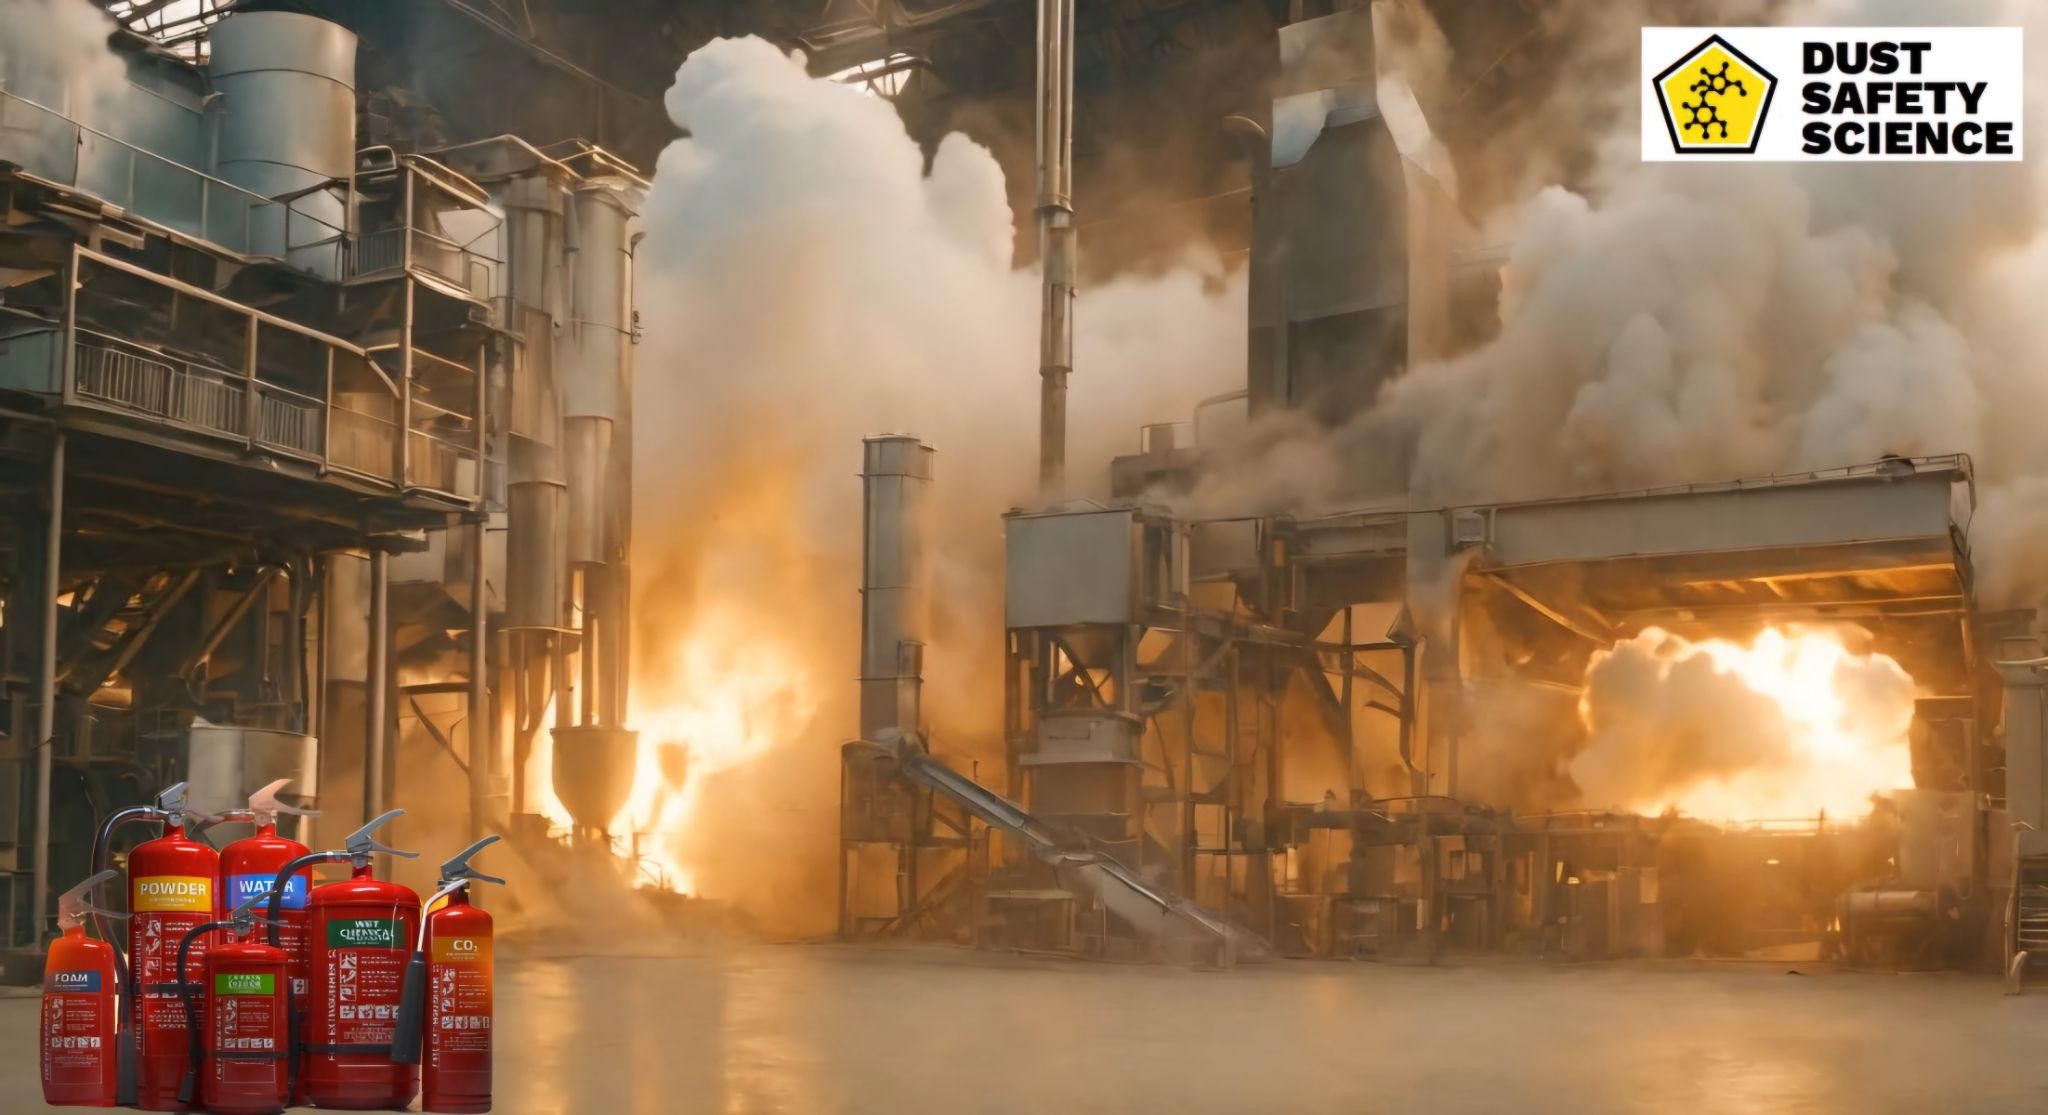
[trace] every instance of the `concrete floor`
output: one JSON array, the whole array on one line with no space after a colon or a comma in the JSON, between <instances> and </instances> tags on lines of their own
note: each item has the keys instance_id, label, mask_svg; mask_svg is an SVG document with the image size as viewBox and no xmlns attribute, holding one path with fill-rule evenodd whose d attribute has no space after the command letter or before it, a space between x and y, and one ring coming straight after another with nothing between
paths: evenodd
<instances>
[{"instance_id":1,"label":"concrete floor","mask_svg":"<svg viewBox=\"0 0 2048 1115\"><path fill-rule=\"evenodd\" d=\"M659 956L565 955L507 949L501 956L497 1111L509 1115L646 1113L1199 1112L2008 1112L2048 1110L2048 990L2006 999L1994 979L1948 975L1788 974L1781 965L1555 965L1502 961L1434 969L1299 961L1217 973L994 956L935 949L741 945ZM33 1037L36 1001L0 999L0 1112L39 1106Z\"/></svg>"}]
</instances>

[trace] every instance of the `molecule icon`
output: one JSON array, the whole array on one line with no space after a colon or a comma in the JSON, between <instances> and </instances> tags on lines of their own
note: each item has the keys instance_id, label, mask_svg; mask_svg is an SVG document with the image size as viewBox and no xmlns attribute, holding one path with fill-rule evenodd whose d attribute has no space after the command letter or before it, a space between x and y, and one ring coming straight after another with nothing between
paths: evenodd
<instances>
[{"instance_id":1,"label":"molecule icon","mask_svg":"<svg viewBox=\"0 0 2048 1115\"><path fill-rule=\"evenodd\" d=\"M1697 95L1697 101L1681 101L1678 106L1688 112L1689 118L1682 126L1683 130L1697 129L1702 140L1709 138L1711 128L1718 127L1720 138L1726 139L1729 134L1728 124L1719 114L1718 107L1713 98L1726 95L1732 90L1737 96L1748 97L1748 91L1741 78L1729 78L1728 73L1731 63L1724 58L1717 72L1702 65L1699 71L1702 77L1690 85L1690 90Z\"/></svg>"}]
</instances>

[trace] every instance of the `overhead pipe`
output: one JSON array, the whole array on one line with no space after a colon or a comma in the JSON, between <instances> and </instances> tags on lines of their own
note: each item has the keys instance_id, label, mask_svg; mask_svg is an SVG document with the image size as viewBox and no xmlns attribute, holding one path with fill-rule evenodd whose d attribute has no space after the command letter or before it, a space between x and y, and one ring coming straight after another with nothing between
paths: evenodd
<instances>
[{"instance_id":1,"label":"overhead pipe","mask_svg":"<svg viewBox=\"0 0 2048 1115\"><path fill-rule=\"evenodd\" d=\"M1055 499L1064 493L1066 454L1066 393L1072 362L1076 234L1071 181L1074 0L1038 0L1036 194L1042 276L1041 349L1040 495Z\"/></svg>"}]
</instances>

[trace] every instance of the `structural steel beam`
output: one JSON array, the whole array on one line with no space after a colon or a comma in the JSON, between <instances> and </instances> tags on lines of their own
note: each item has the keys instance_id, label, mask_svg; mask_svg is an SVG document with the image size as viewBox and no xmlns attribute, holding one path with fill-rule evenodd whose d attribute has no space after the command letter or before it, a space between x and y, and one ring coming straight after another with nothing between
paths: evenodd
<instances>
[{"instance_id":1,"label":"structural steel beam","mask_svg":"<svg viewBox=\"0 0 2048 1115\"><path fill-rule=\"evenodd\" d=\"M35 805L32 859L33 889L31 909L33 932L39 945L44 929L50 889L49 868L58 650L58 618L57 599L61 574L62 531L66 448L66 435L61 428L52 432L47 515L40 607L42 624L37 686L38 703L36 737L32 742L36 757Z\"/></svg>"},{"instance_id":2,"label":"structural steel beam","mask_svg":"<svg viewBox=\"0 0 2048 1115\"><path fill-rule=\"evenodd\" d=\"M391 633L388 610L389 554L379 545L370 547L369 624L366 671L365 724L365 756L362 785L363 815L366 821L385 812L385 769L389 732L387 702L390 678L389 655Z\"/></svg>"},{"instance_id":3,"label":"structural steel beam","mask_svg":"<svg viewBox=\"0 0 2048 1115\"><path fill-rule=\"evenodd\" d=\"M1505 505L1470 513L1487 516L1485 565L1494 568L1567 562L1586 562L1659 555L1774 550L1925 539L1951 544L1953 487L1963 478L1955 469L1934 469L1901 477L1868 476L1802 484L1782 484Z\"/></svg>"}]
</instances>

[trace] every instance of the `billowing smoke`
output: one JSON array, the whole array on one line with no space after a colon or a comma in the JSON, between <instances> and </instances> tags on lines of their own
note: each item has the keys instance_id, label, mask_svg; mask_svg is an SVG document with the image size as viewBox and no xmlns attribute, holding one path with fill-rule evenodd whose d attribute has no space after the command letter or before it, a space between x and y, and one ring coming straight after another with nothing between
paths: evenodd
<instances>
[{"instance_id":1,"label":"billowing smoke","mask_svg":"<svg viewBox=\"0 0 2048 1115\"><path fill-rule=\"evenodd\" d=\"M1915 684L1893 658L1852 645L1835 629L1797 627L1767 630L1747 645L1719 639L1695 642L1654 627L1595 655L1580 704L1588 739L1569 769L1588 803L1655 812L1669 808L1715 820L1750 820L1810 817L1820 810L1838 818L1863 816L1872 796L1912 786L1908 733L1914 710Z\"/></svg>"},{"instance_id":2,"label":"billowing smoke","mask_svg":"<svg viewBox=\"0 0 2048 1115\"><path fill-rule=\"evenodd\" d=\"M2048 448L2027 419L2048 402L2048 383L2030 368L2047 336L2028 295L2048 272L2048 183L2031 163L1879 165L1643 164L1636 153L1636 27L1700 14L1679 3L1619 5L1642 19L1616 18L1615 5L1563 4L1538 20L1526 52L1549 60L1523 77L1549 83L1516 89L1515 105L1559 107L1548 127L1510 115L1495 133L1454 116L1442 128L1471 141L1459 168L1470 199L1501 197L1498 207L1466 214L1508 241L1496 336L1476 349L1394 378L1373 408L1332 431L1288 415L1253 428L1192 497L1198 511L1322 509L1378 498L1407 498L1422 506L1725 479L1872 461L1883 454L1973 454L1983 494L1973 549L1992 605L2034 604L2048 579L2022 571L2004 541L2048 534ZM1930 21L2027 26L2031 73L2048 72L2048 10L2035 3L1988 0L1929 7L1869 0L1742 9L1784 23L1892 24ZM1434 36L1409 35L1422 43L1425 75L1445 68ZM2048 95L2035 81L2029 115Z\"/></svg>"},{"instance_id":3,"label":"billowing smoke","mask_svg":"<svg viewBox=\"0 0 2048 1115\"><path fill-rule=\"evenodd\" d=\"M1316 511L1368 504L1431 506L1714 481L1869 462L1887 454L1971 454L1980 491L1969 539L1978 602L1991 608L2048 606L2048 445L2032 426L2048 395L2035 364L2048 336L2033 295L2048 275L2048 184L2035 159L2023 164L1644 164L1638 156L1638 27L1647 24L2023 25L2029 77L2048 72L2048 7L2019 0L1979 0L1934 6L1885 0L1704 4L1681 0L1564 1L1531 16L1439 3L1447 37L1411 4L1379 23L1383 49L1406 52L1391 64L1416 89L1456 152L1465 217L1506 249L1497 330L1486 344L1394 377L1371 408L1331 429L1292 412L1254 423L1185 500L1198 513ZM1481 684L1470 694L1469 791L1495 803L1540 808L1579 802L1746 817L1765 794L1744 775L1808 786L1782 710L1709 654L1660 633L1619 645L1588 679L1585 725L1561 719L1548 692ZM1910 716L1911 684L1868 659L1850 669L1884 690L1883 716ZM1861 809L1862 793L1818 780L1799 811ZM1527 28L1490 36L1474 24L1521 17ZM2032 82L2027 114L2039 120L2048 87ZM1479 44L1483 57L1461 59L1445 42ZM1895 774L1902 751L1884 751Z\"/></svg>"},{"instance_id":4,"label":"billowing smoke","mask_svg":"<svg viewBox=\"0 0 2048 1115\"><path fill-rule=\"evenodd\" d=\"M877 432L913 432L935 446L934 640L926 655L926 711L940 752L962 760L1000 756L1001 511L1032 496L1036 456L1038 278L1011 261L1013 226L1000 167L987 152L956 134L925 156L889 103L805 74L802 62L757 39L713 41L683 62L665 105L687 134L660 157L647 210L639 302L647 336L636 383L636 720L686 737L694 801L677 840L698 890L734 900L781 931L824 928L832 906L838 745L856 730L860 437ZM1184 416L1195 400L1243 381L1243 283L1214 258L1193 257L1172 274L1123 280L1082 292L1071 395L1070 473L1079 487L1099 486L1110 454L1135 450L1138 424Z\"/></svg>"}]
</instances>

